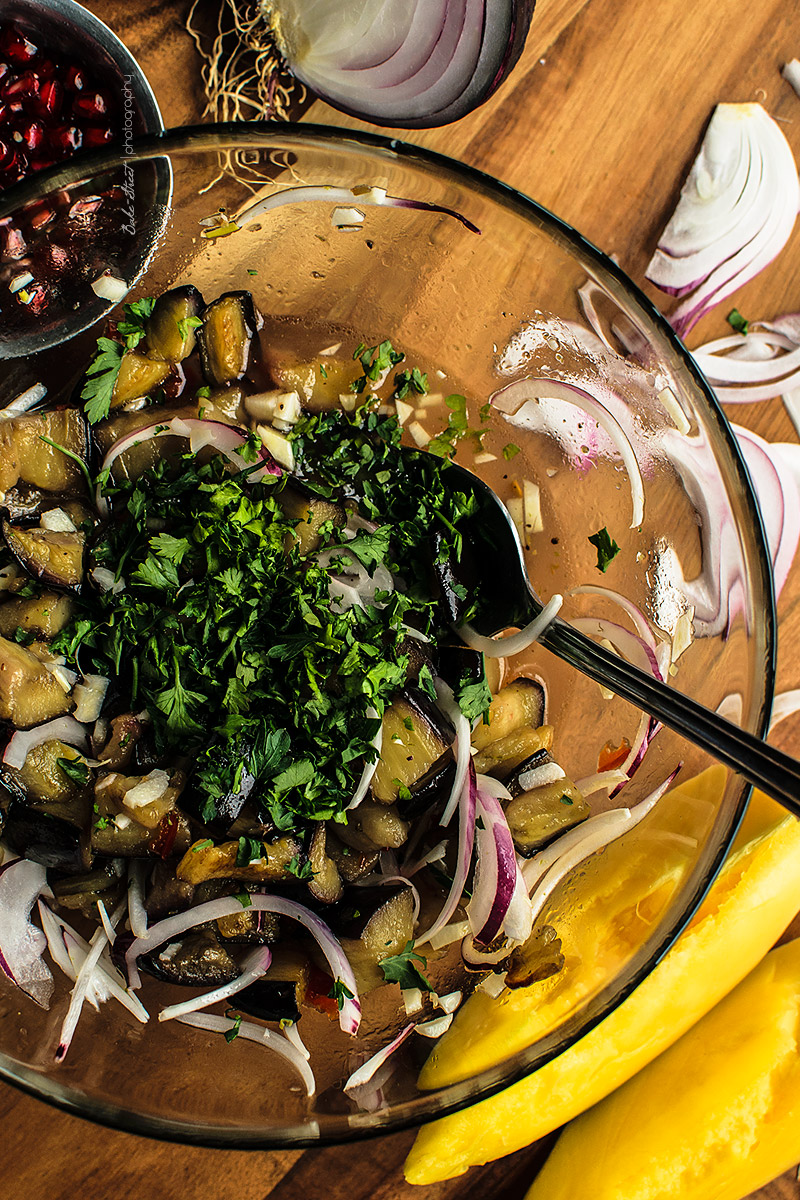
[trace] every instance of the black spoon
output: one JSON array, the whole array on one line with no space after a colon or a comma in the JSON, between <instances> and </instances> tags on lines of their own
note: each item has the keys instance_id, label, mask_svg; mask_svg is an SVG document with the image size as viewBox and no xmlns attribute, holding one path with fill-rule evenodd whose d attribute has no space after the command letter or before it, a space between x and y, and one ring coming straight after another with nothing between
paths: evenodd
<instances>
[{"instance_id":1,"label":"black spoon","mask_svg":"<svg viewBox=\"0 0 800 1200\"><path fill-rule=\"evenodd\" d=\"M552 653L703 749L767 793L796 816L800 816L800 763L604 648L556 616L537 640ZM510 626L524 626L536 618L544 607L529 581L519 537L505 506L483 481L455 463L449 463L442 476L446 487L475 496L479 511L462 525L466 542L476 551L471 556L481 588L482 608L478 631L490 635ZM405 458L410 470L426 456L410 449Z\"/></svg>"}]
</instances>

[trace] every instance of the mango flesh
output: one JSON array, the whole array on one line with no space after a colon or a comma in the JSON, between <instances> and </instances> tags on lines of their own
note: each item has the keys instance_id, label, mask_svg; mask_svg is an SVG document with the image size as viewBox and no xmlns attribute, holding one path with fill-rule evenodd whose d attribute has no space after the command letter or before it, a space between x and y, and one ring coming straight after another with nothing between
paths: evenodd
<instances>
[{"instance_id":1,"label":"mango flesh","mask_svg":"<svg viewBox=\"0 0 800 1200\"><path fill-rule=\"evenodd\" d=\"M617 1091L566 1127L525 1200L570 1200L580 1195L597 1200L740 1200L792 1166L800 1157L800 938L772 951L739 986L668 1050Z\"/></svg>"},{"instance_id":2,"label":"mango flesh","mask_svg":"<svg viewBox=\"0 0 800 1200\"><path fill-rule=\"evenodd\" d=\"M597 1027L560 1056L500 1094L422 1128L406 1162L406 1177L410 1183L428 1184L461 1174L469 1168L513 1152L550 1133L608 1095L676 1041L752 970L782 933L800 907L800 824L761 793L756 792L735 844L720 875L686 931L643 983ZM420 1085L436 1088L503 1059L553 1025L568 1011L570 999L556 979L510 994L504 1005L478 991L466 1004L421 1071ZM715 766L699 776L692 786L708 797L721 794L725 769Z\"/></svg>"}]
</instances>

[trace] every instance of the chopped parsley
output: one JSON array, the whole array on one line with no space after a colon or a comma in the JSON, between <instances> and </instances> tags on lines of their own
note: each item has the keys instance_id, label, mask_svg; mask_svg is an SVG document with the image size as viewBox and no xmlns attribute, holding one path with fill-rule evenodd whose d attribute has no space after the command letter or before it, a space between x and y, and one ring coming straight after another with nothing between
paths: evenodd
<instances>
[{"instance_id":1,"label":"chopped parsley","mask_svg":"<svg viewBox=\"0 0 800 1200\"><path fill-rule=\"evenodd\" d=\"M225 1031L224 1036L227 1043L232 1043L238 1036L243 1018L241 1012L232 1017L233 1023L231 1028Z\"/></svg>"},{"instance_id":2,"label":"chopped parsley","mask_svg":"<svg viewBox=\"0 0 800 1200\"><path fill-rule=\"evenodd\" d=\"M328 998L336 1000L337 1007L340 1011L344 1006L345 999L354 999L354 994L341 978L337 978L334 982L331 990L328 994Z\"/></svg>"},{"instance_id":3,"label":"chopped parsley","mask_svg":"<svg viewBox=\"0 0 800 1200\"><path fill-rule=\"evenodd\" d=\"M303 881L307 881L313 878L315 874L308 860L302 860L297 854L288 862L287 870L299 880Z\"/></svg>"},{"instance_id":4,"label":"chopped parsley","mask_svg":"<svg viewBox=\"0 0 800 1200\"><path fill-rule=\"evenodd\" d=\"M91 424L95 424L107 416L110 411L112 396L125 351L134 349L145 335L145 322L152 312L155 302L155 298L146 298L123 306L124 318L118 323L116 332L122 340L116 340L103 336L97 339L98 352L86 371L86 378L80 397L85 401L84 409Z\"/></svg>"},{"instance_id":5,"label":"chopped parsley","mask_svg":"<svg viewBox=\"0 0 800 1200\"><path fill-rule=\"evenodd\" d=\"M403 951L399 954L382 959L378 964L387 982L397 982L402 989L418 988L427 991L433 991L432 985L417 965L418 962L422 968L427 968L427 959L414 951L414 941L410 940L406 945Z\"/></svg>"},{"instance_id":6,"label":"chopped parsley","mask_svg":"<svg viewBox=\"0 0 800 1200\"><path fill-rule=\"evenodd\" d=\"M611 538L605 526L587 539L597 550L597 569L604 573L612 561L620 551L620 546Z\"/></svg>"},{"instance_id":7,"label":"chopped parsley","mask_svg":"<svg viewBox=\"0 0 800 1200\"><path fill-rule=\"evenodd\" d=\"M737 332L743 335L748 334L749 323L735 307L728 315L727 320L731 327Z\"/></svg>"},{"instance_id":8,"label":"chopped parsley","mask_svg":"<svg viewBox=\"0 0 800 1200\"><path fill-rule=\"evenodd\" d=\"M506 461L511 461L520 451L520 447L513 443L509 443L504 446L502 451L503 457Z\"/></svg>"},{"instance_id":9,"label":"chopped parsley","mask_svg":"<svg viewBox=\"0 0 800 1200\"><path fill-rule=\"evenodd\" d=\"M66 777L72 782L76 784L80 787L85 787L89 784L90 774L89 768L86 763L79 759L70 759L59 757L56 760L56 764Z\"/></svg>"}]
</instances>

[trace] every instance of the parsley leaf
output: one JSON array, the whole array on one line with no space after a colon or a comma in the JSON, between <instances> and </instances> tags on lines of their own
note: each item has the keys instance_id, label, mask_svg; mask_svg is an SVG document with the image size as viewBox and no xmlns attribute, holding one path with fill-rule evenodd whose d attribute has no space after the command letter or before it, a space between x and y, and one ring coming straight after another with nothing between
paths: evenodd
<instances>
[{"instance_id":1,"label":"parsley leaf","mask_svg":"<svg viewBox=\"0 0 800 1200\"><path fill-rule=\"evenodd\" d=\"M485 723L488 723L487 716L492 696L484 673L481 679L476 682L466 675L461 678L455 693L456 699L464 716L471 723L478 717L483 717Z\"/></svg>"},{"instance_id":2,"label":"parsley leaf","mask_svg":"<svg viewBox=\"0 0 800 1200\"><path fill-rule=\"evenodd\" d=\"M225 1039L228 1044L232 1043L238 1036L241 1024L243 1019L242 1014L238 1013L233 1019L233 1023L232 1027L224 1032Z\"/></svg>"},{"instance_id":3,"label":"parsley leaf","mask_svg":"<svg viewBox=\"0 0 800 1200\"><path fill-rule=\"evenodd\" d=\"M504 446L502 451L503 457L506 461L511 461L520 451L520 447L513 443L509 443Z\"/></svg>"},{"instance_id":4,"label":"parsley leaf","mask_svg":"<svg viewBox=\"0 0 800 1200\"><path fill-rule=\"evenodd\" d=\"M264 848L262 843L256 839L240 836L238 840L238 846L236 858L236 866L240 868L248 866L254 860L261 860L264 856Z\"/></svg>"},{"instance_id":5,"label":"parsley leaf","mask_svg":"<svg viewBox=\"0 0 800 1200\"><path fill-rule=\"evenodd\" d=\"M106 337L100 337L97 342L98 353L86 371L86 379L81 394L81 399L85 401L84 409L91 424L95 424L107 416L110 410L113 391L122 362L123 348L121 344Z\"/></svg>"},{"instance_id":6,"label":"parsley leaf","mask_svg":"<svg viewBox=\"0 0 800 1200\"><path fill-rule=\"evenodd\" d=\"M90 774L87 764L79 759L70 759L59 757L56 760L56 764L63 773L74 783L81 787L87 786L89 782Z\"/></svg>"},{"instance_id":7,"label":"parsley leaf","mask_svg":"<svg viewBox=\"0 0 800 1200\"><path fill-rule=\"evenodd\" d=\"M620 546L611 538L605 526L596 533L588 538L589 542L595 546L597 551L597 569L605 573L608 566L620 551Z\"/></svg>"},{"instance_id":8,"label":"parsley leaf","mask_svg":"<svg viewBox=\"0 0 800 1200\"><path fill-rule=\"evenodd\" d=\"M299 880L304 881L312 879L315 874L312 868L311 863L307 860L301 860L299 856L295 854L289 862L287 868L289 872Z\"/></svg>"},{"instance_id":9,"label":"parsley leaf","mask_svg":"<svg viewBox=\"0 0 800 1200\"><path fill-rule=\"evenodd\" d=\"M414 942L412 938L406 945L403 951L399 954L382 959L378 964L387 982L397 982L402 989L417 988L427 991L433 991L433 987L417 965L418 962L423 968L427 968L427 959L414 951Z\"/></svg>"},{"instance_id":10,"label":"parsley leaf","mask_svg":"<svg viewBox=\"0 0 800 1200\"><path fill-rule=\"evenodd\" d=\"M728 315L727 320L731 327L737 332L743 335L748 334L749 323L735 307Z\"/></svg>"},{"instance_id":11,"label":"parsley leaf","mask_svg":"<svg viewBox=\"0 0 800 1200\"><path fill-rule=\"evenodd\" d=\"M354 999L354 994L340 977L334 980L332 990L328 993L328 997L336 1000L338 1009L341 1010L344 1006L345 999Z\"/></svg>"}]
</instances>

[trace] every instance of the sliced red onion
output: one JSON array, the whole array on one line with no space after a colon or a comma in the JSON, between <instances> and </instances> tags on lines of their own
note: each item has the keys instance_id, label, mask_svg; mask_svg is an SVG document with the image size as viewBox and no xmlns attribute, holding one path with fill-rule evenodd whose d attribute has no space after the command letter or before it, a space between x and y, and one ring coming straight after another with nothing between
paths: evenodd
<instances>
[{"instance_id":1,"label":"sliced red onion","mask_svg":"<svg viewBox=\"0 0 800 1200\"><path fill-rule=\"evenodd\" d=\"M409 879L411 878L426 866L439 861L444 858L447 846L447 838L439 842L421 858L409 864L404 863L402 869L403 877Z\"/></svg>"},{"instance_id":2,"label":"sliced red onion","mask_svg":"<svg viewBox=\"0 0 800 1200\"><path fill-rule=\"evenodd\" d=\"M380 754L382 746L383 728L381 723L370 743L376 752L372 762L365 762L361 777L351 800L347 807L347 811L354 809L362 802L368 791L373 777L380 761ZM367 718L378 719L378 712L370 706L366 711Z\"/></svg>"},{"instance_id":3,"label":"sliced red onion","mask_svg":"<svg viewBox=\"0 0 800 1200\"><path fill-rule=\"evenodd\" d=\"M323 185L286 188L258 201L242 210L236 216L234 226L240 228L276 209L288 204L316 202L338 204L355 201L359 206L373 206L415 209L436 212L453 217L465 226L471 233L480 234L479 228L457 211L430 203L397 197L389 196L383 187L360 185L350 189Z\"/></svg>"},{"instance_id":4,"label":"sliced red onion","mask_svg":"<svg viewBox=\"0 0 800 1200\"><path fill-rule=\"evenodd\" d=\"M40 897L38 901L38 909L41 925L47 941L48 950L53 961L73 983L76 979L77 973L65 946L62 934L62 924Z\"/></svg>"},{"instance_id":5,"label":"sliced red onion","mask_svg":"<svg viewBox=\"0 0 800 1200\"><path fill-rule=\"evenodd\" d=\"M53 960L74 983L81 968L90 950L90 946L61 916L54 914L40 899L39 911L43 929L47 938L49 950ZM122 1004L140 1023L148 1023L149 1014L140 1001L123 987L116 977L115 968L101 956L94 969L85 999L97 1010L100 1002L112 997Z\"/></svg>"},{"instance_id":6,"label":"sliced red onion","mask_svg":"<svg viewBox=\"0 0 800 1200\"><path fill-rule=\"evenodd\" d=\"M793 336L786 332L775 322L762 322L752 323L746 335L734 334L708 342L692 352L698 366L708 379L722 403L750 403L763 401L785 394L800 385L800 331L788 322L794 321L795 313L784 319Z\"/></svg>"},{"instance_id":7,"label":"sliced red onion","mask_svg":"<svg viewBox=\"0 0 800 1200\"><path fill-rule=\"evenodd\" d=\"M475 938L479 943L490 944L502 930L507 936L524 942L531 933L530 903L517 861L513 840L501 805L495 797L477 788L477 824L475 838L478 856L471 900L467 907L467 915Z\"/></svg>"},{"instance_id":8,"label":"sliced red onion","mask_svg":"<svg viewBox=\"0 0 800 1200\"><path fill-rule=\"evenodd\" d=\"M113 444L102 463L100 474L104 479L118 457L132 447L156 438L176 436L188 439L192 453L196 454L207 446L211 446L221 454L239 471L247 471L249 480L256 482L267 475L282 475L282 469L262 447L258 452L261 465L246 461L239 452L247 440L246 434L234 426L215 421L192 418L173 418L165 422L157 422L126 435ZM95 494L96 507L101 514L106 515L109 507L99 484Z\"/></svg>"},{"instance_id":9,"label":"sliced red onion","mask_svg":"<svg viewBox=\"0 0 800 1200\"><path fill-rule=\"evenodd\" d=\"M537 918L549 897L562 880L582 862L637 825L653 808L669 787L679 770L680 765L653 791L632 809L617 809L597 815L561 837L548 848L527 861L522 869L527 886L533 886L530 902L533 920Z\"/></svg>"},{"instance_id":10,"label":"sliced red onion","mask_svg":"<svg viewBox=\"0 0 800 1200\"><path fill-rule=\"evenodd\" d=\"M46 936L31 923L30 914L34 903L42 894L49 894L45 867L23 858L16 858L0 866L0 970L41 1008L48 1009L54 986L52 974L41 958L47 943Z\"/></svg>"},{"instance_id":11,"label":"sliced red onion","mask_svg":"<svg viewBox=\"0 0 800 1200\"><path fill-rule=\"evenodd\" d=\"M15 417L28 411L46 397L47 389L42 383L37 382L0 410L0 420Z\"/></svg>"},{"instance_id":12,"label":"sliced red onion","mask_svg":"<svg viewBox=\"0 0 800 1200\"><path fill-rule=\"evenodd\" d=\"M89 951L78 973L71 995L70 1004L61 1029L59 1043L55 1056L56 1062L62 1062L66 1056L74 1034L88 991L92 985L95 969L104 950L108 944L108 935L101 925L96 930L91 940ZM110 919L110 925L115 928L127 908L127 899L123 899L116 907Z\"/></svg>"},{"instance_id":13,"label":"sliced red onion","mask_svg":"<svg viewBox=\"0 0 800 1200\"><path fill-rule=\"evenodd\" d=\"M544 399L559 400L577 407L589 415L594 422L609 436L618 452L628 474L632 499L632 513L631 528L638 528L644 520L644 488L640 469L631 443L620 423L605 404L598 400L583 388L560 381L546 378L533 378L520 380L508 385L492 395L490 402L496 410L513 416L527 403Z\"/></svg>"},{"instance_id":14,"label":"sliced red onion","mask_svg":"<svg viewBox=\"0 0 800 1200\"><path fill-rule=\"evenodd\" d=\"M594 794L599 791L606 790L609 794L620 786L628 782L629 778L628 774L621 769L614 769L593 774L575 781L575 786L584 797Z\"/></svg>"},{"instance_id":15,"label":"sliced red onion","mask_svg":"<svg viewBox=\"0 0 800 1200\"><path fill-rule=\"evenodd\" d=\"M790 572L800 537L800 489L794 467L790 459L796 448L768 442L743 427L734 425L733 428L749 470L764 523L772 563L776 595L780 595Z\"/></svg>"},{"instance_id":16,"label":"sliced red onion","mask_svg":"<svg viewBox=\"0 0 800 1200\"><path fill-rule=\"evenodd\" d=\"M310 1054L301 1037L298 1028L297 1021L286 1024L281 1023L281 1031L285 1037L298 1051L307 1062L310 1060Z\"/></svg>"},{"instance_id":17,"label":"sliced red onion","mask_svg":"<svg viewBox=\"0 0 800 1200\"><path fill-rule=\"evenodd\" d=\"M645 275L663 290L685 298L669 319L675 330L682 337L707 311L761 271L774 258L790 237L800 201L800 189L793 154L778 124L756 103L718 105L714 110L701 150L691 169L675 211L663 233Z\"/></svg>"},{"instance_id":18,"label":"sliced red onion","mask_svg":"<svg viewBox=\"0 0 800 1200\"><path fill-rule=\"evenodd\" d=\"M263 1045L277 1053L291 1064L303 1080L309 1097L315 1095L316 1083L313 1073L306 1059L291 1041L265 1027L244 1021L238 1024L227 1017L204 1013L193 1013L176 1018L180 1023L204 1030L224 1034L236 1033L236 1040L243 1039Z\"/></svg>"},{"instance_id":19,"label":"sliced red onion","mask_svg":"<svg viewBox=\"0 0 800 1200\"><path fill-rule=\"evenodd\" d=\"M376 1053L350 1075L344 1085L343 1091L349 1095L370 1083L378 1070L407 1038L414 1029L414 1025L412 1022L402 1029L391 1042Z\"/></svg>"},{"instance_id":20,"label":"sliced red onion","mask_svg":"<svg viewBox=\"0 0 800 1200\"><path fill-rule=\"evenodd\" d=\"M611 643L620 655L633 665L663 682L663 677L655 653L643 638L630 632L614 622L598 618L574 618L570 623L573 628L592 637L605 639Z\"/></svg>"},{"instance_id":21,"label":"sliced red onion","mask_svg":"<svg viewBox=\"0 0 800 1200\"><path fill-rule=\"evenodd\" d=\"M456 731L455 748L456 769L450 795L444 809L440 822L440 827L447 827L457 807L465 785L471 750L471 731L469 723L461 711L449 686L441 679L437 677L434 682L439 706L452 723Z\"/></svg>"},{"instance_id":22,"label":"sliced red onion","mask_svg":"<svg viewBox=\"0 0 800 1200\"><path fill-rule=\"evenodd\" d=\"M23 767L28 754L31 749L48 741L57 740L85 751L87 747L87 734L85 728L71 716L63 716L29 730L19 730L14 733L7 744L3 759L5 765L19 770Z\"/></svg>"},{"instance_id":23,"label":"sliced red onion","mask_svg":"<svg viewBox=\"0 0 800 1200\"><path fill-rule=\"evenodd\" d=\"M425 128L447 124L466 115L489 98L514 66L522 51L534 7L532 0L409 0L401 5L395 0L342 0L334 6L303 0L282 0L271 25L285 63L299 80L328 103L349 114L377 124L409 128Z\"/></svg>"},{"instance_id":24,"label":"sliced red onion","mask_svg":"<svg viewBox=\"0 0 800 1200\"><path fill-rule=\"evenodd\" d=\"M459 814L459 833L457 862L452 885L444 904L433 924L429 929L415 938L417 947L426 942L433 942L433 938L446 927L461 900L470 867L475 837L475 824L477 797L476 774L471 758L468 763L466 778L458 800Z\"/></svg>"},{"instance_id":25,"label":"sliced red onion","mask_svg":"<svg viewBox=\"0 0 800 1200\"><path fill-rule=\"evenodd\" d=\"M635 627L639 636L656 656L659 643L658 643L651 623L641 609L629 599L618 592L600 585L582 585L571 590L569 595L593 595L605 598L617 605L629 616Z\"/></svg>"},{"instance_id":26,"label":"sliced red onion","mask_svg":"<svg viewBox=\"0 0 800 1200\"><path fill-rule=\"evenodd\" d=\"M563 596L555 593L544 606L538 616L516 634L501 638L485 637L479 634L468 624L461 625L456 631L463 641L473 649L479 651L489 658L502 658L520 653L538 640L557 615L563 604Z\"/></svg>"},{"instance_id":27,"label":"sliced red onion","mask_svg":"<svg viewBox=\"0 0 800 1200\"><path fill-rule=\"evenodd\" d=\"M340 944L326 924L307 908L287 898L261 893L250 893L250 906L255 911L274 912L298 921L314 936L331 968L335 980L339 979L353 996L344 998L339 1014L340 1025L344 1031L353 1034L357 1033L360 1021L361 1007L351 966ZM189 930L201 924L240 913L243 907L234 895L209 901L164 919L149 927L144 937L136 938L125 955L131 984L133 988L133 970L139 955L150 951L167 941L173 941Z\"/></svg>"},{"instance_id":28,"label":"sliced red onion","mask_svg":"<svg viewBox=\"0 0 800 1200\"><path fill-rule=\"evenodd\" d=\"M211 1006L219 1002L227 1000L264 975L268 969L272 960L272 953L268 946L259 946L243 960L241 974L235 979L211 991L174 1005L168 1006L160 1011L158 1015L159 1022L165 1022Z\"/></svg>"},{"instance_id":29,"label":"sliced red onion","mask_svg":"<svg viewBox=\"0 0 800 1200\"><path fill-rule=\"evenodd\" d=\"M647 714L642 714L634 741L628 755L619 768L620 772L625 775L625 779L618 784L610 793L610 799L616 797L622 789L635 774L642 762L652 740L661 729L662 725Z\"/></svg>"},{"instance_id":30,"label":"sliced red onion","mask_svg":"<svg viewBox=\"0 0 800 1200\"><path fill-rule=\"evenodd\" d=\"M461 954L464 961L471 966L492 968L508 959L512 951L512 947L505 938L502 947L495 950L480 950L476 947L474 935L470 934L463 939L461 947Z\"/></svg>"}]
</instances>

